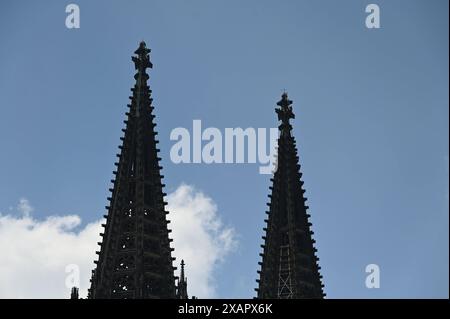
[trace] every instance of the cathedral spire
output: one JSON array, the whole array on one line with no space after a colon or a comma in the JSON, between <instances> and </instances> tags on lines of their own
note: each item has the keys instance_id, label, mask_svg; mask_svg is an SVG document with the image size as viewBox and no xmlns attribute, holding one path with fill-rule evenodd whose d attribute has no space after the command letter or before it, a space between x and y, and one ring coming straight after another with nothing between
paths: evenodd
<instances>
[{"instance_id":1,"label":"cathedral spire","mask_svg":"<svg viewBox=\"0 0 450 319\"><path fill-rule=\"evenodd\" d=\"M265 221L267 225L264 229L263 241L260 266L257 293L258 298L268 299L299 298L324 298L324 293L319 272L318 259L315 254L313 234L309 220L308 208L302 182L295 140L291 133L292 128L290 120L295 118L292 108L292 101L288 99L287 93L283 93L281 100L276 104L280 107L275 109L281 123L279 127L280 135L278 141L278 155L277 169L273 176L271 190L269 206L267 213L268 217Z\"/></svg>"},{"instance_id":2,"label":"cathedral spire","mask_svg":"<svg viewBox=\"0 0 450 319\"><path fill-rule=\"evenodd\" d=\"M122 143L119 147L117 169L113 172L115 177L112 181L111 195L108 199L110 203L106 208L104 231L101 235L100 250L96 253L100 256L96 262L96 269L92 272L91 286L88 293L88 298L175 298L176 289L173 262L171 243L166 215L164 196L161 169L159 161L156 135L151 94L151 90L147 84L148 76L145 69L153 67L149 57L150 50L146 46L145 42L141 42L132 59L136 70L135 78L136 82L132 90L131 102L128 106L130 110L126 115L124 135L121 139Z\"/></svg>"}]
</instances>

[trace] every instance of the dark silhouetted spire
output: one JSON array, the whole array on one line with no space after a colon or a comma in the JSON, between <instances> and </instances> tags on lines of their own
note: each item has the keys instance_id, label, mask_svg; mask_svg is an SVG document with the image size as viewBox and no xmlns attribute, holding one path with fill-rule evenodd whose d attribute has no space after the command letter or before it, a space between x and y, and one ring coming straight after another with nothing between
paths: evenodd
<instances>
[{"instance_id":1,"label":"dark silhouetted spire","mask_svg":"<svg viewBox=\"0 0 450 319\"><path fill-rule=\"evenodd\" d=\"M278 141L277 169L273 176L269 203L268 218L264 221L268 224L264 229L262 258L261 266L260 277L257 281L259 285L257 289L257 297L265 299L300 298L324 298L324 293L319 272L318 259L315 254L316 250L314 246L315 241L312 237L311 225L307 211L305 192L302 186L301 176L295 140L291 133L292 127L289 119L295 118L287 93L283 93L281 99L277 104L276 112L281 123L279 127L280 135Z\"/></svg>"},{"instance_id":2,"label":"dark silhouetted spire","mask_svg":"<svg viewBox=\"0 0 450 319\"><path fill-rule=\"evenodd\" d=\"M176 298L176 292L174 270L170 244L167 214L165 205L161 169L159 162L158 152L152 102L151 91L147 84L148 76L145 69L153 67L149 57L150 50L146 46L145 42L141 42L132 59L137 72L134 77L136 82L132 90L131 103L127 106L131 109L126 114L124 133L116 164L117 168L114 172L115 177L112 181L111 195L108 199L110 203L106 208L108 212L105 216L104 232L100 234L102 238L98 261L92 276L88 298Z\"/></svg>"}]
</instances>

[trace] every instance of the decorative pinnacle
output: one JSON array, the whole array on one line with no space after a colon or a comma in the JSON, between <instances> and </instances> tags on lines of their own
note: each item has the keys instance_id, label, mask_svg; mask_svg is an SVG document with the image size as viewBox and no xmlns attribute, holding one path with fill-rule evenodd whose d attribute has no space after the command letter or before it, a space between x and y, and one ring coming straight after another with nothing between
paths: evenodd
<instances>
[{"instance_id":1,"label":"decorative pinnacle","mask_svg":"<svg viewBox=\"0 0 450 319\"><path fill-rule=\"evenodd\" d=\"M276 108L275 110L278 116L278 120L282 122L281 126L280 124L280 129L283 129L282 130L286 128L291 131L292 127L289 121L294 118L295 118L294 112L293 114L291 103L292 105L292 100L288 100L288 95L285 91L282 95L281 100L276 104L281 107L280 108Z\"/></svg>"},{"instance_id":2,"label":"decorative pinnacle","mask_svg":"<svg viewBox=\"0 0 450 319\"><path fill-rule=\"evenodd\" d=\"M185 264L183 258L181 261L181 268L180 281L182 281L183 282L185 278L184 277L184 268Z\"/></svg>"},{"instance_id":3,"label":"decorative pinnacle","mask_svg":"<svg viewBox=\"0 0 450 319\"><path fill-rule=\"evenodd\" d=\"M146 47L146 43L144 41L140 41L139 47L134 53L138 55L134 57L133 55L132 60L135 64L135 69L141 71L145 71L146 68L152 68L153 66L151 62L150 63L149 53L152 51Z\"/></svg>"}]
</instances>

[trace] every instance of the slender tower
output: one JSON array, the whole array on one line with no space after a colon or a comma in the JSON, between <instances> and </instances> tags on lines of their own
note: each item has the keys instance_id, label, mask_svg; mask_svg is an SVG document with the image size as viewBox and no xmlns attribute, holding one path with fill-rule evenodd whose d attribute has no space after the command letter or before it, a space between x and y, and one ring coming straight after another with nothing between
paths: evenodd
<instances>
[{"instance_id":1,"label":"slender tower","mask_svg":"<svg viewBox=\"0 0 450 319\"><path fill-rule=\"evenodd\" d=\"M184 260L181 260L181 267L180 276L178 281L177 290L177 299L188 299L187 288L187 279L185 276L184 267L185 265Z\"/></svg>"},{"instance_id":2,"label":"slender tower","mask_svg":"<svg viewBox=\"0 0 450 319\"><path fill-rule=\"evenodd\" d=\"M319 271L318 259L315 254L316 250L314 246L315 241L312 237L311 224L308 220L310 216L307 212L308 208L302 187L300 168L295 139L291 133L292 127L289 120L295 118L290 101L286 93L284 93L275 110L281 123L279 129L277 169L273 176L271 190L269 208L266 223L264 240L263 251L260 255L263 261L258 263L262 268L258 272L260 277L257 281L260 285L256 289L258 298L266 299L305 298L323 298L324 294Z\"/></svg>"},{"instance_id":3,"label":"slender tower","mask_svg":"<svg viewBox=\"0 0 450 319\"><path fill-rule=\"evenodd\" d=\"M176 298L176 292L173 262L170 245L168 222L165 207L162 178L160 171L159 161L155 128L151 92L147 84L148 76L145 69L153 67L149 57L150 50L146 46L145 42L141 42L132 59L135 65L136 72L135 77L136 83L132 90L131 103L127 106L131 109L126 114L124 134L121 138L122 144L118 156L117 169L114 173L112 196L107 198L111 203L105 208L109 211L105 216L104 233L101 233L102 239L98 260L92 273L91 286L88 293L88 298L126 298L130 299L155 298Z\"/></svg>"}]
</instances>

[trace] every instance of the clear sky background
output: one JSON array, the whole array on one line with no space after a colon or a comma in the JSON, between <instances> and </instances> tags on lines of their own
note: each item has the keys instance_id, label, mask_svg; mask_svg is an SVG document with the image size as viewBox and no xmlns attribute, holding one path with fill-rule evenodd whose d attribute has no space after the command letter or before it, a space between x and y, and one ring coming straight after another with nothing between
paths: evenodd
<instances>
[{"instance_id":1,"label":"clear sky background","mask_svg":"<svg viewBox=\"0 0 450 319\"><path fill-rule=\"evenodd\" d=\"M203 127L267 127L277 127L275 105L284 89L288 90L296 116L293 123L326 291L329 298L448 297L449 272L448 183L449 174L448 123L448 1L438 1L84 1L80 0L81 29L65 28L65 1L0 1L0 213L14 215L19 198L27 198L34 207L33 217L40 221L51 215L78 214L82 219L81 227L103 216L109 186L134 72L130 56L143 39L152 50L151 57L154 67L150 72L166 192L173 193L182 182L191 185L214 201L223 224L236 230L237 246L213 270L218 297L253 297L270 176L258 174L258 164L173 164L170 160L170 131L177 127L191 128L193 119L201 119ZM376 2L381 8L381 29L366 29L365 6ZM381 288L367 290L365 266L372 263L378 264L381 271Z\"/></svg>"}]
</instances>

